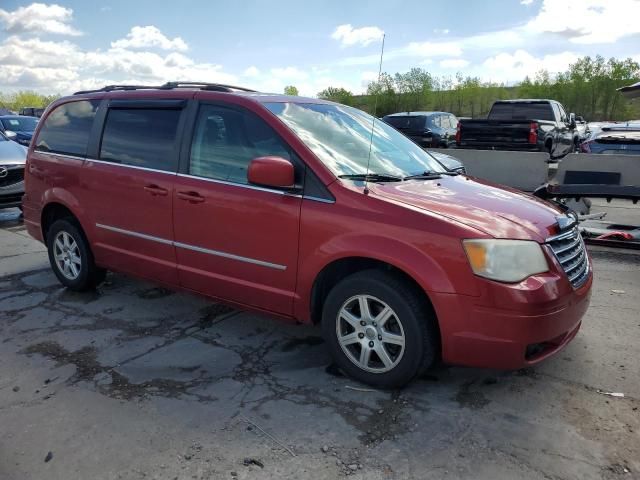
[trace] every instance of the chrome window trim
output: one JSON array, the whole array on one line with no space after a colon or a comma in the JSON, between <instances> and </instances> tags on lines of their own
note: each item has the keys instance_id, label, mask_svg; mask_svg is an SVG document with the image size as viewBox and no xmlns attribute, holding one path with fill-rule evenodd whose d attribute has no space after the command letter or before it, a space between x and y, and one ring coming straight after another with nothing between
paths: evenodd
<instances>
[{"instance_id":1,"label":"chrome window trim","mask_svg":"<svg viewBox=\"0 0 640 480\"><path fill-rule=\"evenodd\" d=\"M231 182L217 179L197 176L188 174L178 173L177 177L189 178L230 186L232 186L267 192L294 198L300 198L325 203L334 203L336 201L313 196L307 196L303 194L295 194L282 190L272 189L264 187L255 186L250 184L244 184L235 182Z\"/></svg>"},{"instance_id":2,"label":"chrome window trim","mask_svg":"<svg viewBox=\"0 0 640 480\"><path fill-rule=\"evenodd\" d=\"M295 194L291 194L285 191L281 190L273 189L246 184L205 177L197 176L189 174L178 173L178 177L190 178L224 185L233 186L255 190L284 195L295 197L301 197L301 195Z\"/></svg>"},{"instance_id":3,"label":"chrome window trim","mask_svg":"<svg viewBox=\"0 0 640 480\"><path fill-rule=\"evenodd\" d=\"M302 195L302 199L309 200L322 203L333 204L335 203L335 200L327 199L319 197L312 196Z\"/></svg>"},{"instance_id":4,"label":"chrome window trim","mask_svg":"<svg viewBox=\"0 0 640 480\"><path fill-rule=\"evenodd\" d=\"M38 150L37 147L34 151L41 154L48 155L65 158L77 160L82 160L82 161L86 160L86 157L76 156L77 155L66 154L54 152L49 152L41 150Z\"/></svg>"},{"instance_id":5,"label":"chrome window trim","mask_svg":"<svg viewBox=\"0 0 640 480\"><path fill-rule=\"evenodd\" d=\"M174 176L177 174L175 171L171 171L155 169L151 168L125 164L89 158L84 159L88 162L93 162L103 164L129 168L145 171L147 171L159 173L166 174Z\"/></svg>"},{"instance_id":6,"label":"chrome window trim","mask_svg":"<svg viewBox=\"0 0 640 480\"><path fill-rule=\"evenodd\" d=\"M273 263L248 257L241 256L225 252L214 250L174 241L155 236L132 231L102 224L96 223L96 227L122 234L157 242L163 244L207 254L221 257L243 262L280 270L286 270L288 266Z\"/></svg>"}]
</instances>

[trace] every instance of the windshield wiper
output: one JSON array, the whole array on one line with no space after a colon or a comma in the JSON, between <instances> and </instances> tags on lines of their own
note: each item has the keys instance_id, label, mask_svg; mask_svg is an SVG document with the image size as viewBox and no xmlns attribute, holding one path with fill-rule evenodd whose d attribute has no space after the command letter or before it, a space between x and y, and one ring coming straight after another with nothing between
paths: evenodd
<instances>
[{"instance_id":1,"label":"windshield wiper","mask_svg":"<svg viewBox=\"0 0 640 480\"><path fill-rule=\"evenodd\" d=\"M424 171L424 172L417 174L406 176L402 179L405 180L417 179L424 180L428 180L437 179L441 178L441 173L443 172L428 171Z\"/></svg>"},{"instance_id":2,"label":"windshield wiper","mask_svg":"<svg viewBox=\"0 0 640 480\"><path fill-rule=\"evenodd\" d=\"M401 181L404 179L401 177L387 174L375 173L371 173L365 174L362 173L358 174L344 174L337 177L344 178L353 180L357 180L375 182L390 182Z\"/></svg>"},{"instance_id":3,"label":"windshield wiper","mask_svg":"<svg viewBox=\"0 0 640 480\"><path fill-rule=\"evenodd\" d=\"M423 180L427 180L440 179L442 175L455 176L459 175L459 172L445 171L441 172L429 171L425 171L425 172L418 174L411 175L403 177L403 180L410 180L414 179Z\"/></svg>"}]
</instances>

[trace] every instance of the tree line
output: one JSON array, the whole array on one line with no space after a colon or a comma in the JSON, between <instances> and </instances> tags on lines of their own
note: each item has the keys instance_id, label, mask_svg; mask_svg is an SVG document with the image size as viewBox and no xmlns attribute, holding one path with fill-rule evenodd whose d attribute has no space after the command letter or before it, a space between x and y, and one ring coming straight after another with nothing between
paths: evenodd
<instances>
[{"instance_id":1,"label":"tree line","mask_svg":"<svg viewBox=\"0 0 640 480\"><path fill-rule=\"evenodd\" d=\"M59 94L49 95L44 95L33 91L25 90L5 94L0 92L0 107L17 113L21 108L30 107L37 107L44 108L61 96Z\"/></svg>"},{"instance_id":2,"label":"tree line","mask_svg":"<svg viewBox=\"0 0 640 480\"><path fill-rule=\"evenodd\" d=\"M533 78L527 77L513 87L502 83L484 82L477 77L465 76L459 73L454 77L438 77L421 68L412 68L408 72L391 74L381 73L379 80L369 82L365 95L354 95L346 89L330 87L318 93L318 97L357 107L380 116L395 112L422 110L447 111L461 117L481 117L486 115L494 101L503 99L524 98L548 98L561 102L568 111L581 115L590 121L603 120L626 120L640 117L640 100L627 100L615 89L637 82L640 78L640 64L630 58L620 60L613 58L606 60L600 56L593 57L585 56L568 66L567 70L554 75L545 70L539 71Z\"/></svg>"}]
</instances>

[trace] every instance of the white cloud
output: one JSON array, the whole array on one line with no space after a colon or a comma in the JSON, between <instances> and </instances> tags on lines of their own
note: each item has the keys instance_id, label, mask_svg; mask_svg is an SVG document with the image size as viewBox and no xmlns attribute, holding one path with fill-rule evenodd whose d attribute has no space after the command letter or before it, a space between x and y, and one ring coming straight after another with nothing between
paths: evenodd
<instances>
[{"instance_id":1,"label":"white cloud","mask_svg":"<svg viewBox=\"0 0 640 480\"><path fill-rule=\"evenodd\" d=\"M257 67L253 66L250 66L243 72L243 76L248 77L256 77L260 75L260 71Z\"/></svg>"},{"instance_id":2,"label":"white cloud","mask_svg":"<svg viewBox=\"0 0 640 480\"><path fill-rule=\"evenodd\" d=\"M157 27L151 25L149 26L134 26L130 31L125 38L117 40L111 43L111 48L133 48L137 49L148 48L159 48L165 50L187 51L188 47L186 43L181 37L177 37L170 39L161 32Z\"/></svg>"},{"instance_id":3,"label":"white cloud","mask_svg":"<svg viewBox=\"0 0 640 480\"><path fill-rule=\"evenodd\" d=\"M483 69L483 77L496 81L521 81L525 76L534 77L536 73L543 69L548 71L551 75L566 70L569 64L574 62L580 57L576 53L568 52L546 55L542 57L536 57L524 50L520 49L512 53L501 53L485 60L482 65Z\"/></svg>"},{"instance_id":4,"label":"white cloud","mask_svg":"<svg viewBox=\"0 0 640 480\"><path fill-rule=\"evenodd\" d=\"M462 46L457 42L411 42L405 47L393 53L397 56L435 57L438 56L458 56L462 54Z\"/></svg>"},{"instance_id":5,"label":"white cloud","mask_svg":"<svg viewBox=\"0 0 640 480\"><path fill-rule=\"evenodd\" d=\"M15 10L11 11L0 9L0 23L4 24L4 30L11 34L20 34L24 33L31 34L44 33L77 36L83 34L70 25L73 15L73 10L56 4L33 3L25 7L20 7Z\"/></svg>"},{"instance_id":6,"label":"white cloud","mask_svg":"<svg viewBox=\"0 0 640 480\"><path fill-rule=\"evenodd\" d=\"M532 4L534 0L521 0L521 2L519 2L523 5L528 6Z\"/></svg>"},{"instance_id":7,"label":"white cloud","mask_svg":"<svg viewBox=\"0 0 640 480\"><path fill-rule=\"evenodd\" d=\"M306 80L309 76L307 72L301 70L296 67L289 66L284 68L272 68L270 71L271 75L279 79L286 79L291 82Z\"/></svg>"},{"instance_id":8,"label":"white cloud","mask_svg":"<svg viewBox=\"0 0 640 480\"><path fill-rule=\"evenodd\" d=\"M384 33L383 30L375 26L371 26L358 28L354 28L351 24L345 24L337 27L332 34L330 38L340 41L342 47L357 45L366 46L376 41L381 39Z\"/></svg>"},{"instance_id":9,"label":"white cloud","mask_svg":"<svg viewBox=\"0 0 640 480\"><path fill-rule=\"evenodd\" d=\"M210 63L197 63L191 58L181 53L171 52L165 54L120 48L113 48L106 50L83 50L73 43L66 41L58 42L35 39L24 39L17 36L10 36L0 43L0 89L9 88L19 89L29 88L47 93L60 93L65 94L82 89L95 88L114 83L159 84L173 80L191 80L237 84L237 77L224 71L221 65Z\"/></svg>"},{"instance_id":10,"label":"white cloud","mask_svg":"<svg viewBox=\"0 0 640 480\"><path fill-rule=\"evenodd\" d=\"M450 31L451 30L444 28L446 29L435 29L432 31L436 34L443 34L445 35L449 33Z\"/></svg>"},{"instance_id":11,"label":"white cloud","mask_svg":"<svg viewBox=\"0 0 640 480\"><path fill-rule=\"evenodd\" d=\"M385 52L383 61L388 61L394 59L411 57L416 59L420 64L428 64L424 62L420 62L420 59L435 57L456 57L461 55L463 51L460 42L427 42L411 42L405 46L393 49ZM336 61L336 65L343 66L377 65L380 60L380 54L377 53L359 56L346 57Z\"/></svg>"},{"instance_id":12,"label":"white cloud","mask_svg":"<svg viewBox=\"0 0 640 480\"><path fill-rule=\"evenodd\" d=\"M531 34L554 33L560 34L573 43L582 44L602 44L613 43L624 37L640 33L640 1L634 0L581 0L577 2L567 2L563 0L545 0L537 16L525 25L524 30Z\"/></svg>"},{"instance_id":13,"label":"white cloud","mask_svg":"<svg viewBox=\"0 0 640 480\"><path fill-rule=\"evenodd\" d=\"M446 59L439 62L440 67L447 69L458 69L467 67L471 63L467 60L463 59Z\"/></svg>"}]
</instances>

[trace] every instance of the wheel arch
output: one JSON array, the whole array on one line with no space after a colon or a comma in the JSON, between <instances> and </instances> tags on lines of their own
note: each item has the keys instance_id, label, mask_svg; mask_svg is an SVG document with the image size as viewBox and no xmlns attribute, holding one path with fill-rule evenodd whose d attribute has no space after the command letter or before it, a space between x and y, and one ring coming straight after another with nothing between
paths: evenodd
<instances>
[{"instance_id":1,"label":"wheel arch","mask_svg":"<svg viewBox=\"0 0 640 480\"><path fill-rule=\"evenodd\" d=\"M424 303L425 307L430 314L437 337L437 356L440 357L441 353L442 339L438 316L428 293L415 278L404 270L388 262L370 257L350 256L337 259L327 264L317 275L311 290L310 309L310 318L313 324L319 324L322 317L323 306L330 291L340 280L350 275L360 272L373 269L389 273L399 279L413 290Z\"/></svg>"},{"instance_id":2,"label":"wheel arch","mask_svg":"<svg viewBox=\"0 0 640 480\"><path fill-rule=\"evenodd\" d=\"M51 201L45 205L42 211L40 221L40 225L43 239L45 244L47 243L47 234L52 224L56 221L63 218L70 218L76 221L81 231L86 235L77 214L66 204L58 201Z\"/></svg>"},{"instance_id":3,"label":"wheel arch","mask_svg":"<svg viewBox=\"0 0 640 480\"><path fill-rule=\"evenodd\" d=\"M345 256L334 260L326 264L318 273L315 277L310 293L310 299L309 303L310 309L309 313L311 321L315 324L319 323L322 313L322 307L327 296L331 289L342 279L350 275L361 271L373 269L384 271L403 279L406 282L424 299L429 306L433 309L433 305L427 291L425 289L416 278L404 269L384 260L373 257L365 256Z\"/></svg>"}]
</instances>

